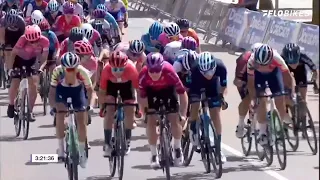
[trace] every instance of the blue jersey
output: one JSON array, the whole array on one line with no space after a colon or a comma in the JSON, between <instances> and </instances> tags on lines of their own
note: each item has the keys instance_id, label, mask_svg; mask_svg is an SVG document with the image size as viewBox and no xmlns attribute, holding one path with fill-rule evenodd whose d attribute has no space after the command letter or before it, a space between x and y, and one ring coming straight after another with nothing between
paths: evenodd
<instances>
[{"instance_id":1,"label":"blue jersey","mask_svg":"<svg viewBox=\"0 0 320 180\"><path fill-rule=\"evenodd\" d=\"M159 52L159 49L152 44L151 41L150 36L148 33L141 36L141 41L144 43L145 47L145 53L147 54L151 52Z\"/></svg>"},{"instance_id":2,"label":"blue jersey","mask_svg":"<svg viewBox=\"0 0 320 180\"><path fill-rule=\"evenodd\" d=\"M44 34L44 37L45 35L48 39L50 43L49 47L49 51L54 52L56 51L55 43L56 44L58 40L57 37L53 31L49 30L48 33Z\"/></svg>"},{"instance_id":3,"label":"blue jersey","mask_svg":"<svg viewBox=\"0 0 320 180\"><path fill-rule=\"evenodd\" d=\"M107 13L105 19L106 20L109 22L109 25L110 23L113 29L118 29L119 27L117 22L115 18L108 12Z\"/></svg>"}]
</instances>

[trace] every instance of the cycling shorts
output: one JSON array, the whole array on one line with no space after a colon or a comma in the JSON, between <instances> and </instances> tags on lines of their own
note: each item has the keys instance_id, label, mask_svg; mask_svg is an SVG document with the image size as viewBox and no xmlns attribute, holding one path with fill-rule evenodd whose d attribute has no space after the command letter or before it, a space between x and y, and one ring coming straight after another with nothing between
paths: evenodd
<instances>
[{"instance_id":1,"label":"cycling shorts","mask_svg":"<svg viewBox=\"0 0 320 180\"><path fill-rule=\"evenodd\" d=\"M168 87L164 89L159 90L155 90L149 87L146 90L148 105L148 109L153 109L157 111L160 109L160 100L162 100L167 111L171 111L176 112L178 111L178 99L176 93L176 91L174 87Z\"/></svg>"},{"instance_id":2,"label":"cycling shorts","mask_svg":"<svg viewBox=\"0 0 320 180\"><path fill-rule=\"evenodd\" d=\"M117 92L119 91L120 92L120 96L122 100L122 101L133 100L135 99L133 85L132 87L132 82L130 81L123 83L114 83L108 80L107 85L107 95L114 96L112 97L117 98L118 96Z\"/></svg>"},{"instance_id":3,"label":"cycling shorts","mask_svg":"<svg viewBox=\"0 0 320 180\"><path fill-rule=\"evenodd\" d=\"M5 31L5 44L6 48L9 48L10 49L14 47L18 41L20 37L24 34L24 32L18 31L11 31L7 29Z\"/></svg>"},{"instance_id":4,"label":"cycling shorts","mask_svg":"<svg viewBox=\"0 0 320 180\"><path fill-rule=\"evenodd\" d=\"M109 12L114 18L117 22L123 22L124 20L124 14L120 11L116 11L118 12Z\"/></svg>"},{"instance_id":5,"label":"cycling shorts","mask_svg":"<svg viewBox=\"0 0 320 180\"><path fill-rule=\"evenodd\" d=\"M37 71L35 64L37 63L37 62L36 58L33 58L29 60L25 60L22 58L18 56L16 56L14 62L12 70L13 69L22 69L23 65L24 66L26 67L26 71L28 75L29 76L38 74ZM11 77L13 78L17 78L21 79L21 75L20 74L16 74Z\"/></svg>"},{"instance_id":6,"label":"cycling shorts","mask_svg":"<svg viewBox=\"0 0 320 180\"><path fill-rule=\"evenodd\" d=\"M267 87L267 84L265 83L268 83L268 86L273 95L278 96L276 95L281 95L285 93L283 78L281 69L278 67L271 72L269 73L262 73L260 72L255 70L254 73L255 89L257 93L257 94L264 93Z\"/></svg>"},{"instance_id":7,"label":"cycling shorts","mask_svg":"<svg viewBox=\"0 0 320 180\"><path fill-rule=\"evenodd\" d=\"M72 98L72 105L75 111L84 111L88 105L88 101L86 97L85 90L85 88L83 84L78 85L80 86L72 87L66 87L61 84L58 84L56 88L56 94L55 99L57 103L61 103L65 104L66 107L67 105L67 98Z\"/></svg>"}]
</instances>

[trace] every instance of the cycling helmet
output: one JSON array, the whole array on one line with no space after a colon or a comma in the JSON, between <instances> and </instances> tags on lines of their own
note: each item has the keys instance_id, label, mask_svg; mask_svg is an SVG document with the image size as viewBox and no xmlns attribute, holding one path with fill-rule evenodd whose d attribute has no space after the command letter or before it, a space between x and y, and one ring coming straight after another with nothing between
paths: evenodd
<instances>
[{"instance_id":1,"label":"cycling helmet","mask_svg":"<svg viewBox=\"0 0 320 180\"><path fill-rule=\"evenodd\" d=\"M186 54L185 53L182 59L182 66L184 70L189 71L194 67L196 66L198 58L198 54L194 51L189 50Z\"/></svg>"},{"instance_id":2,"label":"cycling helmet","mask_svg":"<svg viewBox=\"0 0 320 180\"><path fill-rule=\"evenodd\" d=\"M8 15L18 15L18 11L15 9L10 9L8 13Z\"/></svg>"},{"instance_id":3,"label":"cycling helmet","mask_svg":"<svg viewBox=\"0 0 320 180\"><path fill-rule=\"evenodd\" d=\"M91 24L87 23L84 23L81 25L81 29L83 33L84 37L86 37L88 40L92 38L93 36L94 30Z\"/></svg>"},{"instance_id":4,"label":"cycling helmet","mask_svg":"<svg viewBox=\"0 0 320 180\"><path fill-rule=\"evenodd\" d=\"M159 36L163 31L164 28L163 28L162 24L158 23L160 22L154 22L149 28L149 34L152 39L157 40Z\"/></svg>"},{"instance_id":5,"label":"cycling helmet","mask_svg":"<svg viewBox=\"0 0 320 180\"><path fill-rule=\"evenodd\" d=\"M73 14L75 9L75 5L71 2L65 2L63 5L63 14Z\"/></svg>"},{"instance_id":6,"label":"cycling helmet","mask_svg":"<svg viewBox=\"0 0 320 180\"><path fill-rule=\"evenodd\" d=\"M118 0L110 0L111 3L118 3L120 1Z\"/></svg>"},{"instance_id":7,"label":"cycling helmet","mask_svg":"<svg viewBox=\"0 0 320 180\"><path fill-rule=\"evenodd\" d=\"M154 53L149 53L147 56L146 64L149 71L153 71L160 72L162 70L164 62L164 58L163 57L160 53L156 52Z\"/></svg>"},{"instance_id":8,"label":"cycling helmet","mask_svg":"<svg viewBox=\"0 0 320 180\"><path fill-rule=\"evenodd\" d=\"M42 31L46 31L50 30L51 26L50 28L50 25L47 20L43 20L45 21L40 22L39 26L41 30Z\"/></svg>"},{"instance_id":9,"label":"cycling helmet","mask_svg":"<svg viewBox=\"0 0 320 180\"><path fill-rule=\"evenodd\" d=\"M171 37L176 36L180 34L180 30L179 26L175 23L167 23L169 24L165 25L164 29L164 33L168 36Z\"/></svg>"},{"instance_id":10,"label":"cycling helmet","mask_svg":"<svg viewBox=\"0 0 320 180\"><path fill-rule=\"evenodd\" d=\"M92 16L95 18L100 19L105 18L107 13L106 12L105 10L97 9L96 9L92 12Z\"/></svg>"},{"instance_id":11,"label":"cycling helmet","mask_svg":"<svg viewBox=\"0 0 320 180\"><path fill-rule=\"evenodd\" d=\"M144 43L140 40L133 40L129 42L129 50L133 53L140 54L144 52L145 48L145 47Z\"/></svg>"},{"instance_id":12,"label":"cycling helmet","mask_svg":"<svg viewBox=\"0 0 320 180\"><path fill-rule=\"evenodd\" d=\"M110 66L113 67L118 68L125 67L128 61L128 58L126 54L120 51L113 51L111 55L109 61Z\"/></svg>"},{"instance_id":13,"label":"cycling helmet","mask_svg":"<svg viewBox=\"0 0 320 180\"><path fill-rule=\"evenodd\" d=\"M282 51L282 55L286 62L288 62L290 64L295 64L299 62L301 54L300 52L300 48L299 45L298 45L294 43L289 43L285 45Z\"/></svg>"},{"instance_id":14,"label":"cycling helmet","mask_svg":"<svg viewBox=\"0 0 320 180\"><path fill-rule=\"evenodd\" d=\"M254 52L254 59L257 64L262 65L267 65L272 61L273 57L273 50L269 45L265 44L261 46Z\"/></svg>"},{"instance_id":15,"label":"cycling helmet","mask_svg":"<svg viewBox=\"0 0 320 180\"><path fill-rule=\"evenodd\" d=\"M24 34L27 41L36 41L40 39L41 35L41 30L39 26L37 25L29 25L27 26L26 27L25 32Z\"/></svg>"},{"instance_id":16,"label":"cycling helmet","mask_svg":"<svg viewBox=\"0 0 320 180\"><path fill-rule=\"evenodd\" d=\"M251 47L251 52L253 52L254 53L259 47L263 45L264 44L257 42L259 43L254 43Z\"/></svg>"},{"instance_id":17,"label":"cycling helmet","mask_svg":"<svg viewBox=\"0 0 320 180\"><path fill-rule=\"evenodd\" d=\"M66 68L75 68L80 64L80 60L79 56L71 52L67 52L62 55L60 61L61 59L61 65Z\"/></svg>"},{"instance_id":18,"label":"cycling helmet","mask_svg":"<svg viewBox=\"0 0 320 180\"><path fill-rule=\"evenodd\" d=\"M197 44L196 40L194 38L187 36L188 37L184 37L181 44L181 48L189 49L194 51L195 50L196 50L198 45Z\"/></svg>"},{"instance_id":19,"label":"cycling helmet","mask_svg":"<svg viewBox=\"0 0 320 180\"><path fill-rule=\"evenodd\" d=\"M78 41L77 40L74 44L75 53L79 55L89 55L93 54L93 49L92 45L88 42L86 42L82 40Z\"/></svg>"},{"instance_id":20,"label":"cycling helmet","mask_svg":"<svg viewBox=\"0 0 320 180\"><path fill-rule=\"evenodd\" d=\"M209 52L204 52L200 53L198 60L198 66L200 71L202 72L206 72L211 70L215 71L217 66L215 57Z\"/></svg>"},{"instance_id":21,"label":"cycling helmet","mask_svg":"<svg viewBox=\"0 0 320 180\"><path fill-rule=\"evenodd\" d=\"M98 4L96 8L97 9L105 11L107 10L105 5L103 4Z\"/></svg>"},{"instance_id":22,"label":"cycling helmet","mask_svg":"<svg viewBox=\"0 0 320 180\"><path fill-rule=\"evenodd\" d=\"M79 27L75 27L70 30L69 40L73 42L74 42L78 41L83 40L84 36L81 29Z\"/></svg>"},{"instance_id":23,"label":"cycling helmet","mask_svg":"<svg viewBox=\"0 0 320 180\"><path fill-rule=\"evenodd\" d=\"M93 23L91 24L93 28L99 32L101 35L103 31L103 25L101 21L97 20L93 21L95 22L91 22Z\"/></svg>"},{"instance_id":24,"label":"cycling helmet","mask_svg":"<svg viewBox=\"0 0 320 180\"><path fill-rule=\"evenodd\" d=\"M59 10L59 3L55 0L50 0L48 4L48 8L50 12L55 12Z\"/></svg>"},{"instance_id":25,"label":"cycling helmet","mask_svg":"<svg viewBox=\"0 0 320 180\"><path fill-rule=\"evenodd\" d=\"M41 23L39 22L41 22L45 19L41 11L39 10L34 10L31 15L31 21L32 23L37 25Z\"/></svg>"},{"instance_id":26,"label":"cycling helmet","mask_svg":"<svg viewBox=\"0 0 320 180\"><path fill-rule=\"evenodd\" d=\"M189 20L185 19L178 19L176 22L176 23L179 27L181 29L189 29L190 24Z\"/></svg>"},{"instance_id":27,"label":"cycling helmet","mask_svg":"<svg viewBox=\"0 0 320 180\"><path fill-rule=\"evenodd\" d=\"M179 41L174 41L169 43L164 47L164 51L163 54L166 59L169 59L174 60L181 47L181 42Z\"/></svg>"},{"instance_id":28,"label":"cycling helmet","mask_svg":"<svg viewBox=\"0 0 320 180\"><path fill-rule=\"evenodd\" d=\"M13 26L17 26L19 15L6 15L4 19L4 24L9 27Z\"/></svg>"}]
</instances>

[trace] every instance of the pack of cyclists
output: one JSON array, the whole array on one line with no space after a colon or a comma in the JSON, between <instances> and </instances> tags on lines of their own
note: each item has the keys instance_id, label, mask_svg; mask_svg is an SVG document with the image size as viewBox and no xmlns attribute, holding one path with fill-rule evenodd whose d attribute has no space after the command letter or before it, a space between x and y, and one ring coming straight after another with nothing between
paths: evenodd
<instances>
[{"instance_id":1,"label":"pack of cyclists","mask_svg":"<svg viewBox=\"0 0 320 180\"><path fill-rule=\"evenodd\" d=\"M4 55L7 72L11 79L9 91L9 103L7 112L8 118L13 118L15 112L14 101L16 97L21 77L18 70L25 66L29 76L28 80L29 85L32 121L36 121L32 111L36 100L39 83L39 74L47 68L51 74L49 98L50 105L56 117L56 134L58 142L57 154L63 161L65 144L64 137L64 122L67 98L71 97L73 107L76 111L77 126L79 135L80 167L86 167L87 158L85 152L87 133L86 129L88 112L94 105L94 97L96 93L101 108L103 103L114 103L119 91L121 98L124 103L138 102L142 114L159 110L159 100L163 100L166 110L173 112L168 115L173 139L174 164L179 167L184 161L181 144L183 130L181 121L190 123L190 140L195 147L199 145L196 125L199 118L200 99L203 92L208 99L209 113L216 131L218 139L218 149L221 153L222 162L227 161L220 148L222 130L221 117L220 111L226 109L224 100L227 90L227 69L222 60L215 57L211 52L201 51L199 38L196 32L189 26L190 22L186 19L180 19L175 22L165 23L154 22L140 39L131 40L127 42L121 42L124 28L128 27L128 13L125 3L120 0L96 1L79 2L71 0L65 2L53 0L48 2L41 0L16 3L11 0L7 0L0 6L2 10L0 24L0 42L4 47ZM308 56L300 51L298 44L290 43L284 46L283 50L280 54L267 44L257 43L239 57L236 62L235 78L233 82L238 89L242 101L239 105L239 122L236 128L236 135L239 139L244 136L244 121L249 109L250 103L258 94L265 91L267 82L272 93L276 94L275 103L283 123L291 123L291 119L286 110L286 105L290 104L290 100L295 84L306 85L300 89L303 98L306 99L307 75L306 65L312 70L312 79L316 80L318 76L316 66ZM149 115L146 128L151 155L151 168L160 167L157 149L156 116ZM104 120L104 141L103 156L110 157L112 148L111 144L112 130L115 108L109 105L105 114L99 113ZM130 142L134 121L134 106L124 107L125 121L125 132L127 143L127 154L130 153ZM257 118L260 128L258 139L260 144L267 143L265 118L266 106L262 100L258 107ZM85 15L84 4L90 15ZM285 91L291 92L285 96ZM188 117L187 111L191 112Z\"/></svg>"}]
</instances>

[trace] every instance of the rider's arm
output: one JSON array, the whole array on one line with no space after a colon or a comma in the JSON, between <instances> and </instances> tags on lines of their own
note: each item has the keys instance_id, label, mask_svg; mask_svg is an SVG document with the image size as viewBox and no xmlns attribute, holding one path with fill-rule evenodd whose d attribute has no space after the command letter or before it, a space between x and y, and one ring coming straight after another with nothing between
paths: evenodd
<instances>
[{"instance_id":1,"label":"rider's arm","mask_svg":"<svg viewBox=\"0 0 320 180\"><path fill-rule=\"evenodd\" d=\"M178 75L174 71L172 67L172 72L168 72L168 75L170 79L171 79L174 86L178 95L179 95L179 100L180 104L179 107L179 111L180 115L186 117L187 111L188 101L188 97L183 84L180 79Z\"/></svg>"},{"instance_id":2,"label":"rider's arm","mask_svg":"<svg viewBox=\"0 0 320 180\"><path fill-rule=\"evenodd\" d=\"M102 104L106 102L106 98L107 86L108 83L107 83L111 74L110 71L111 73L111 67L108 65L106 65L103 69L100 76L99 89L98 96L98 100L100 104L100 107L102 107Z\"/></svg>"},{"instance_id":3,"label":"rider's arm","mask_svg":"<svg viewBox=\"0 0 320 180\"><path fill-rule=\"evenodd\" d=\"M15 45L12 50L10 59L7 63L7 67L8 69L12 69L14 61L15 61L15 58L19 51L22 50L27 42L27 41L24 35L22 36L21 36Z\"/></svg>"},{"instance_id":4,"label":"rider's arm","mask_svg":"<svg viewBox=\"0 0 320 180\"><path fill-rule=\"evenodd\" d=\"M173 67L176 73L178 73L182 71L182 65L179 61L175 61L173 64Z\"/></svg>"},{"instance_id":5,"label":"rider's arm","mask_svg":"<svg viewBox=\"0 0 320 180\"><path fill-rule=\"evenodd\" d=\"M317 68L314 62L305 54L301 54L300 62L308 66L312 72L313 78L314 79L316 80L318 76Z\"/></svg>"},{"instance_id":6,"label":"rider's arm","mask_svg":"<svg viewBox=\"0 0 320 180\"><path fill-rule=\"evenodd\" d=\"M290 72L290 71L285 61L277 51L274 51L273 54L273 59L276 63L282 72L283 76L283 82L286 88L294 89L295 83L295 82L294 78ZM292 92L293 94L293 91Z\"/></svg>"},{"instance_id":7,"label":"rider's arm","mask_svg":"<svg viewBox=\"0 0 320 180\"><path fill-rule=\"evenodd\" d=\"M42 48L42 53L40 61L40 69L43 69L45 66L49 52L49 49L50 43L49 39L43 36L42 37L40 40L40 44L43 49Z\"/></svg>"},{"instance_id":8,"label":"rider's arm","mask_svg":"<svg viewBox=\"0 0 320 180\"><path fill-rule=\"evenodd\" d=\"M93 85L91 79L89 75L89 73L83 66L79 66L81 67L78 67L78 71L82 81L83 81L84 84L86 89L88 98L88 102L91 102L93 90Z\"/></svg>"},{"instance_id":9,"label":"rider's arm","mask_svg":"<svg viewBox=\"0 0 320 180\"><path fill-rule=\"evenodd\" d=\"M254 56L252 55L251 55L247 63L247 77L248 75L247 79L248 81L247 83L247 87L249 94L251 97L251 99L254 99L256 96L255 84L254 73L254 68L253 64L254 62L254 58L253 60Z\"/></svg>"},{"instance_id":10,"label":"rider's arm","mask_svg":"<svg viewBox=\"0 0 320 180\"><path fill-rule=\"evenodd\" d=\"M144 66L139 74L138 79L139 87L139 91L137 91L137 96L138 96L137 100L140 106L140 111L141 109L142 113L146 113L144 111L148 106L147 96L146 87L147 85L145 79L148 74L147 72L147 68L145 65L145 68Z\"/></svg>"},{"instance_id":11,"label":"rider's arm","mask_svg":"<svg viewBox=\"0 0 320 180\"><path fill-rule=\"evenodd\" d=\"M26 17L30 17L32 13L33 9L32 3L29 3L27 7L26 13Z\"/></svg>"},{"instance_id":12,"label":"rider's arm","mask_svg":"<svg viewBox=\"0 0 320 180\"><path fill-rule=\"evenodd\" d=\"M214 75L219 76L221 89L220 88L220 93L225 96L227 92L227 69L225 65L221 60L217 60L216 74Z\"/></svg>"},{"instance_id":13,"label":"rider's arm","mask_svg":"<svg viewBox=\"0 0 320 180\"><path fill-rule=\"evenodd\" d=\"M60 73L63 73L63 70L61 66L57 66L53 71L51 76L51 80L50 84L51 86L49 92L49 102L51 107L54 108L56 104L55 98L56 94L56 86L58 85Z\"/></svg>"}]
</instances>

